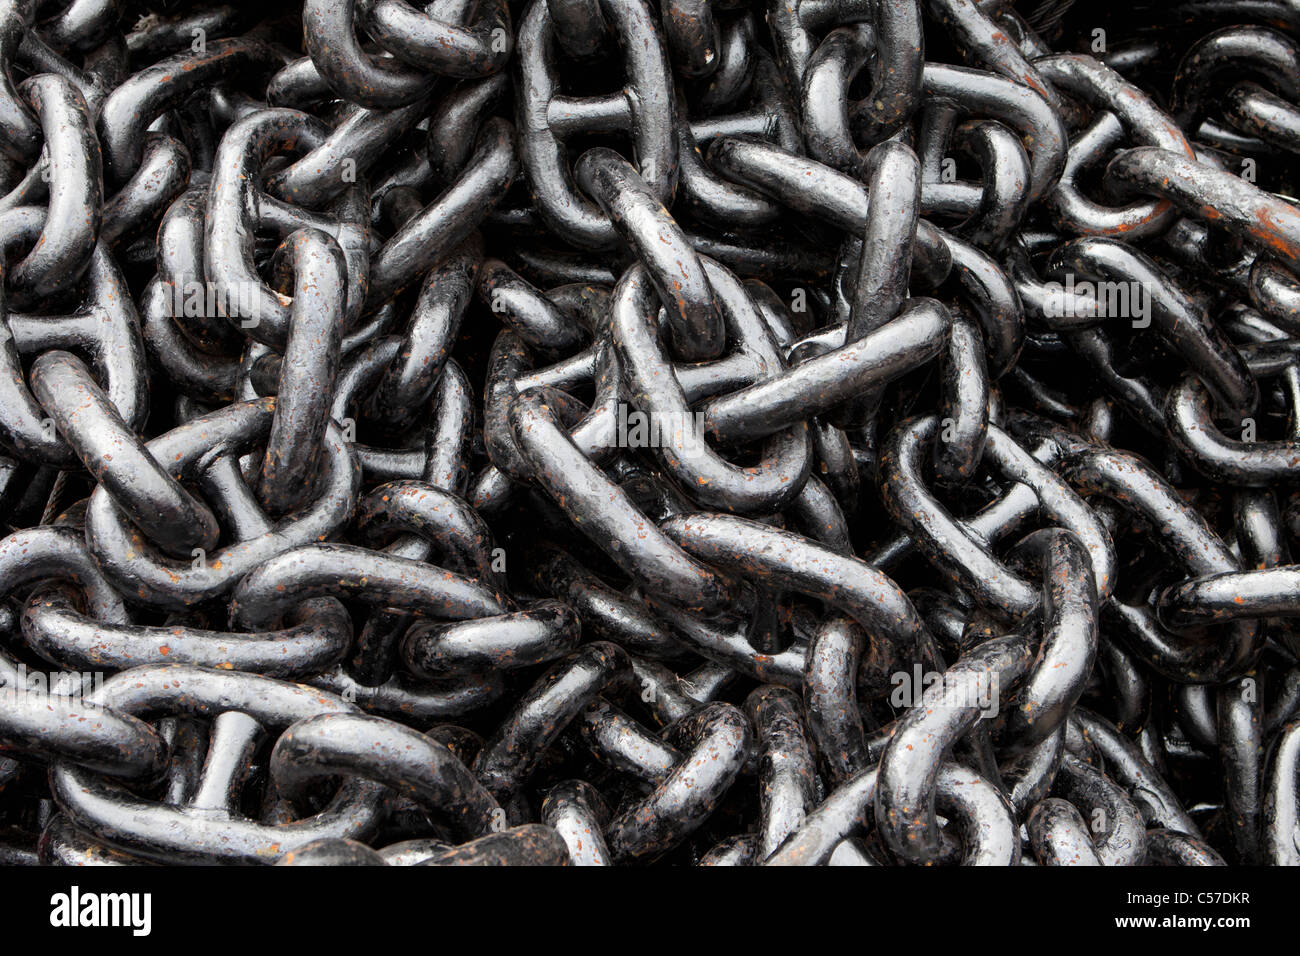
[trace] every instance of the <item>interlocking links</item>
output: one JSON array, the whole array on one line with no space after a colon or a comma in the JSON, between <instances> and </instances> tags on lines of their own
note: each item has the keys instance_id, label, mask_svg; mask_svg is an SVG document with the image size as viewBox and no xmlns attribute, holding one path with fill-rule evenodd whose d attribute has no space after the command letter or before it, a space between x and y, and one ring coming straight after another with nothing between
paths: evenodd
<instances>
[{"instance_id":1,"label":"interlocking links","mask_svg":"<svg viewBox=\"0 0 1300 956\"><path fill-rule=\"evenodd\" d=\"M1187 0L1100 5L1061 0L314 0L285 4L0 0L0 863L54 865L257 864L289 866L1294 865L1298 845L1300 455L1300 18L1291 0Z\"/></svg>"}]
</instances>

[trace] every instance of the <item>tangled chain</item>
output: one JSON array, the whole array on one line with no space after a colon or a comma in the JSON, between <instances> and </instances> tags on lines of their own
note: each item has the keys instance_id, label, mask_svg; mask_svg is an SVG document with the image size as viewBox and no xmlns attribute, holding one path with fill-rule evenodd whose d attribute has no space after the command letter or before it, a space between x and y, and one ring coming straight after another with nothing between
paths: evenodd
<instances>
[{"instance_id":1,"label":"tangled chain","mask_svg":"<svg viewBox=\"0 0 1300 956\"><path fill-rule=\"evenodd\" d=\"M995 0L339 0L238 4L134 0L2 0L0 15L0 521L0 820L0 863L929 865L1300 865L1300 563L1300 207L1300 5L1294 0L1137 0L1120 4Z\"/></svg>"}]
</instances>

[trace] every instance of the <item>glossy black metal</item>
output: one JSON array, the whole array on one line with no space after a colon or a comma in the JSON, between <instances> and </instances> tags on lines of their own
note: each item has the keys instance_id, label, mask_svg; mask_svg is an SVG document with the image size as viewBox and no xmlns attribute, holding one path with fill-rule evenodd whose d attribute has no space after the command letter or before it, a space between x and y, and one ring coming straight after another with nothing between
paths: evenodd
<instances>
[{"instance_id":1,"label":"glossy black metal","mask_svg":"<svg viewBox=\"0 0 1300 956\"><path fill-rule=\"evenodd\" d=\"M1281 0L1191 0L1094 11L1066 0L459 0L209 4L0 1L0 837L0 862L54 865L1018 865L1296 865L1300 580L1293 537L1300 534L1300 224L1292 159L1300 147L1300 14ZM1094 19L1110 33L1106 53L1087 54Z\"/></svg>"}]
</instances>

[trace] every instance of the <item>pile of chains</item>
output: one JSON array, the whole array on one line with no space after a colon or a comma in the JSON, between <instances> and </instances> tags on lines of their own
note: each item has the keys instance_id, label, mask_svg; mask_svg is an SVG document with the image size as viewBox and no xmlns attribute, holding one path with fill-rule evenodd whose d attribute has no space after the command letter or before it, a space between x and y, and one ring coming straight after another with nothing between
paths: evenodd
<instances>
[{"instance_id":1,"label":"pile of chains","mask_svg":"<svg viewBox=\"0 0 1300 956\"><path fill-rule=\"evenodd\" d=\"M0 0L0 663L0 863L71 865L214 863L301 865L1300 865L1300 571L1300 201L1300 1L1286 0L476 0L328 0L229 4L126 0Z\"/></svg>"}]
</instances>

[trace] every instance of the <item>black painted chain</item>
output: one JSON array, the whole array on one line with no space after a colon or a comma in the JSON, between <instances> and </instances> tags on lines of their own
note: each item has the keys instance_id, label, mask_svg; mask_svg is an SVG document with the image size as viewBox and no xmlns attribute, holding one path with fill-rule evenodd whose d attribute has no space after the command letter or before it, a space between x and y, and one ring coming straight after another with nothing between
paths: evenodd
<instances>
[{"instance_id":1,"label":"black painted chain","mask_svg":"<svg viewBox=\"0 0 1300 956\"><path fill-rule=\"evenodd\" d=\"M101 864L1300 865L1300 501L1300 7L1283 0L1074 3L1070 0L315 0L275 4L9 0L0 4L0 610L0 863Z\"/></svg>"}]
</instances>

